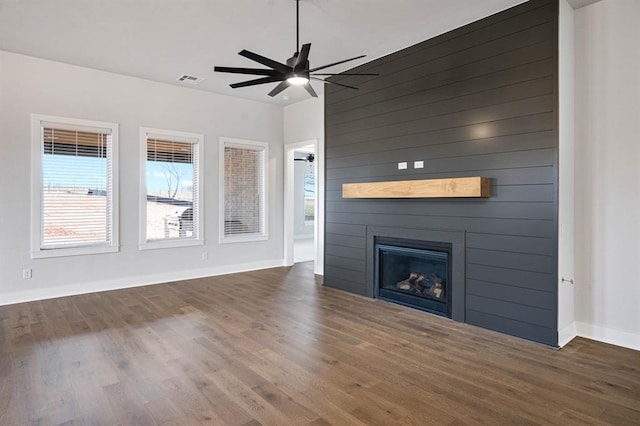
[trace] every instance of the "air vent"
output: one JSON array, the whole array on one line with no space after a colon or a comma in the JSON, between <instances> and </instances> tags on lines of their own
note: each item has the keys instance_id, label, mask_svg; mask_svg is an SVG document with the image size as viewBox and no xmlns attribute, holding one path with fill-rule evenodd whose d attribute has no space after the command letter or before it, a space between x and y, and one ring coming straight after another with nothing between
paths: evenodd
<instances>
[{"instance_id":1,"label":"air vent","mask_svg":"<svg viewBox=\"0 0 640 426\"><path fill-rule=\"evenodd\" d=\"M199 77L184 74L177 78L177 81L186 83L194 85L201 83L204 79Z\"/></svg>"}]
</instances>

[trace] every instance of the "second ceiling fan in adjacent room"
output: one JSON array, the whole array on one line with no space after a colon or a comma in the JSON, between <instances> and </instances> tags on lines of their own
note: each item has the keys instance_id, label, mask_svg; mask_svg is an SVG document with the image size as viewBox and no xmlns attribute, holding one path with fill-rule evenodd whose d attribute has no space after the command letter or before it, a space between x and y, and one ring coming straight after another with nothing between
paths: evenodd
<instances>
[{"instance_id":1,"label":"second ceiling fan in adjacent room","mask_svg":"<svg viewBox=\"0 0 640 426\"><path fill-rule=\"evenodd\" d=\"M299 42L299 0L296 0L296 51L293 56L282 63L265 57L247 50L243 50L238 54L259 63L269 68L248 68L215 66L214 71L219 72L265 76L260 78L232 84L231 88L238 88L270 83L279 82L277 86L267 94L273 97L292 85L302 85L312 97L318 97L310 83L311 79L352 89L358 89L356 87L322 79L317 76L347 75L374 76L379 74L365 73L316 73L330 67L365 57L367 55L362 55L313 68L310 68L309 56L311 43L303 44L301 50Z\"/></svg>"}]
</instances>

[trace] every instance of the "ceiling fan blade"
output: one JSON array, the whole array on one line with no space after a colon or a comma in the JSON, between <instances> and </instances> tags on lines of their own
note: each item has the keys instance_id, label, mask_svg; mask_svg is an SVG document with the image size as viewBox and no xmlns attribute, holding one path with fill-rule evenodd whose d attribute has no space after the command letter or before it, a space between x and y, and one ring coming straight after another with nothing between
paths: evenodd
<instances>
[{"instance_id":1,"label":"ceiling fan blade","mask_svg":"<svg viewBox=\"0 0 640 426\"><path fill-rule=\"evenodd\" d=\"M375 73L315 73L312 75L319 76L342 76L340 75L349 76L378 76L381 74Z\"/></svg>"},{"instance_id":2,"label":"ceiling fan blade","mask_svg":"<svg viewBox=\"0 0 640 426\"><path fill-rule=\"evenodd\" d=\"M361 55L356 57L344 60L329 64L309 70L309 72L319 71L320 70L331 67L337 65L347 62L365 57L367 55Z\"/></svg>"},{"instance_id":3,"label":"ceiling fan blade","mask_svg":"<svg viewBox=\"0 0 640 426\"><path fill-rule=\"evenodd\" d=\"M236 83L229 85L233 88L237 88L250 86L257 85L274 82L278 81L282 81L282 79L280 75L276 76L270 76L262 78L247 81Z\"/></svg>"},{"instance_id":4,"label":"ceiling fan blade","mask_svg":"<svg viewBox=\"0 0 640 426\"><path fill-rule=\"evenodd\" d=\"M294 72L302 72L306 70L308 62L308 58L310 50L311 44L312 43L308 43L303 45L298 55L296 63L294 67Z\"/></svg>"},{"instance_id":5,"label":"ceiling fan blade","mask_svg":"<svg viewBox=\"0 0 640 426\"><path fill-rule=\"evenodd\" d=\"M333 82L328 80L324 80L319 78L313 77L309 77L315 80L323 81L325 83L341 86L347 88L358 90L360 90L356 87L347 85L340 83Z\"/></svg>"},{"instance_id":6,"label":"ceiling fan blade","mask_svg":"<svg viewBox=\"0 0 640 426\"><path fill-rule=\"evenodd\" d=\"M317 98L318 96L314 90L309 82L303 85L303 86L312 97L316 97Z\"/></svg>"},{"instance_id":7,"label":"ceiling fan blade","mask_svg":"<svg viewBox=\"0 0 640 426\"><path fill-rule=\"evenodd\" d=\"M240 74L262 75L269 76L273 76L279 74L278 71L271 69L247 68L229 67L214 66L214 72L220 72Z\"/></svg>"},{"instance_id":8,"label":"ceiling fan blade","mask_svg":"<svg viewBox=\"0 0 640 426\"><path fill-rule=\"evenodd\" d=\"M284 80L272 90L272 91L267 94L272 97L274 97L275 96L290 86L290 84L288 81Z\"/></svg>"},{"instance_id":9,"label":"ceiling fan blade","mask_svg":"<svg viewBox=\"0 0 640 426\"><path fill-rule=\"evenodd\" d=\"M242 50L239 54L240 55L269 67L281 73L285 74L291 72L292 68L286 65L270 59L255 53L246 50Z\"/></svg>"}]
</instances>

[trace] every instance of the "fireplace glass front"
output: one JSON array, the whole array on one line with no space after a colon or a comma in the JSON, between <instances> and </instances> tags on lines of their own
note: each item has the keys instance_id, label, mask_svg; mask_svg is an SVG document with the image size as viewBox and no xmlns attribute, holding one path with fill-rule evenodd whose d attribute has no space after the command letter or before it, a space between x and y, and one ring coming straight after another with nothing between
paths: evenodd
<instances>
[{"instance_id":1,"label":"fireplace glass front","mask_svg":"<svg viewBox=\"0 0 640 426\"><path fill-rule=\"evenodd\" d=\"M375 243L376 266L375 277L377 297L444 316L450 316L450 264L451 248L450 244L443 243L408 240L380 239Z\"/></svg>"}]
</instances>

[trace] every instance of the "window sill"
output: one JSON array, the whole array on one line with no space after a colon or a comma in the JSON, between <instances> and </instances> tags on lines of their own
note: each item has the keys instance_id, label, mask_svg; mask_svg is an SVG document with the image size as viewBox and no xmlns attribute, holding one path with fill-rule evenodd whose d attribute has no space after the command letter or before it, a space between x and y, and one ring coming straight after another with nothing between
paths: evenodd
<instances>
[{"instance_id":1,"label":"window sill","mask_svg":"<svg viewBox=\"0 0 640 426\"><path fill-rule=\"evenodd\" d=\"M268 235L259 234L259 235L253 234L249 235L241 235L229 237L220 236L219 241L220 244L237 243L250 242L265 241L269 239Z\"/></svg>"},{"instance_id":2,"label":"window sill","mask_svg":"<svg viewBox=\"0 0 640 426\"><path fill-rule=\"evenodd\" d=\"M61 257L90 255L100 254L115 253L119 251L119 246L89 246L85 247L59 248L33 250L31 253L31 259Z\"/></svg>"},{"instance_id":3,"label":"window sill","mask_svg":"<svg viewBox=\"0 0 640 426\"><path fill-rule=\"evenodd\" d=\"M150 250L170 248L174 248L194 246L200 246L204 245L204 240L202 239L182 238L184 239L175 238L177 239L155 240L148 241L140 243L139 250Z\"/></svg>"}]
</instances>

